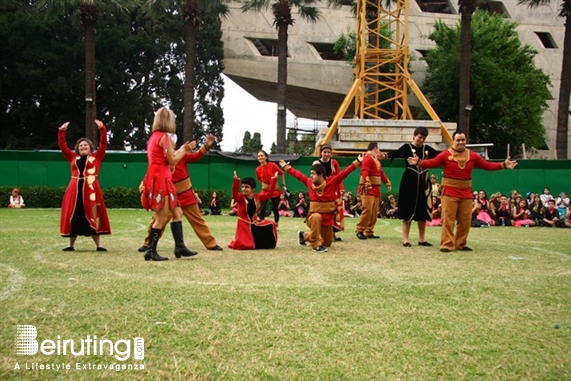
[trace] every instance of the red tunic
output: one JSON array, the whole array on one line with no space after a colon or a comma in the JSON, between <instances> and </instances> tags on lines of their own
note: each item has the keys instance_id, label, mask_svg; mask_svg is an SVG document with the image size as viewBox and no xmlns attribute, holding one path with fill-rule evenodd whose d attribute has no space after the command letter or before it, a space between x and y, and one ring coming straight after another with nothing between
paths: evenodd
<instances>
[{"instance_id":1,"label":"red tunic","mask_svg":"<svg viewBox=\"0 0 571 381\"><path fill-rule=\"evenodd\" d=\"M248 213L248 203L245 196L240 191L240 179L234 177L232 191L232 197L236 203L237 207L237 215L238 217L236 229L235 238L227 247L238 250L249 250L257 248L254 236L251 229L251 225L255 224L260 226L265 225L274 225L272 230L277 242L277 232L275 224L273 221L263 220L259 220L257 216L262 203L270 199L269 195L275 188L277 179L275 177L270 180L269 192L264 195L260 194L254 194L254 198L256 206L256 211L251 222Z\"/></svg>"},{"instance_id":2,"label":"red tunic","mask_svg":"<svg viewBox=\"0 0 571 381\"><path fill-rule=\"evenodd\" d=\"M64 156L71 164L71 178L62 201L62 207L60 223L60 231L62 236L69 236L71 232L71 222L79 196L83 201L85 215L91 227L95 230L96 234L111 234L109 221L102 193L98 179L101 164L105 155L107 144L107 132L104 126L100 130L100 141L98 149L87 157L83 173L81 173L77 165L77 161L81 157L68 147L66 140L66 130L58 130L58 144ZM81 176L83 176L83 182L79 181ZM83 186L79 188L81 182Z\"/></svg>"},{"instance_id":3,"label":"red tunic","mask_svg":"<svg viewBox=\"0 0 571 381\"><path fill-rule=\"evenodd\" d=\"M450 149L442 151L439 155L432 159L424 160L418 164L423 168L430 168L443 167L443 183L446 182L445 178L452 180L471 180L472 176L472 172L475 167L490 171L495 170L500 170L504 168L502 163L489 162L484 159L478 154L467 149L464 151L460 152ZM460 198L473 198L473 195L471 186L461 188L448 185L442 185L443 195Z\"/></svg>"},{"instance_id":4,"label":"red tunic","mask_svg":"<svg viewBox=\"0 0 571 381\"><path fill-rule=\"evenodd\" d=\"M275 163L271 162L267 162L266 165L261 165L256 168L256 178L262 183L262 187L259 193L260 195L264 195L268 194L268 190L271 179L277 171L279 176L285 173ZM268 199L272 198L279 197L281 193L279 187L276 187Z\"/></svg>"},{"instance_id":5,"label":"red tunic","mask_svg":"<svg viewBox=\"0 0 571 381\"><path fill-rule=\"evenodd\" d=\"M182 206L197 204L197 200L191 184L187 164L200 160L206 154L206 149L202 148L199 151L188 153L176 164L174 173L172 173L172 180L177 188L177 195L179 203ZM185 186L180 187L188 178L188 181Z\"/></svg>"},{"instance_id":6,"label":"red tunic","mask_svg":"<svg viewBox=\"0 0 571 381\"><path fill-rule=\"evenodd\" d=\"M388 178L382 169L382 166L379 160L378 160L370 154L366 154L363 159L361 166L361 178L359 183L359 187L358 194L365 194L378 197L381 197L380 183L388 184L389 180ZM371 187L368 189L363 189L363 185L367 180L371 182Z\"/></svg>"},{"instance_id":7,"label":"red tunic","mask_svg":"<svg viewBox=\"0 0 571 381\"><path fill-rule=\"evenodd\" d=\"M334 221L336 208L335 204L340 183L353 171L356 169L356 165L352 163L344 170L326 179L324 183L318 186L315 186L312 179L299 171L291 167L286 167L286 172L301 182L307 187L310 201L310 210L307 217L316 212L312 212L312 206L316 207L315 203L326 203L331 205L330 211L326 210L320 213L323 219L322 226L330 226L334 225Z\"/></svg>"},{"instance_id":8,"label":"red tunic","mask_svg":"<svg viewBox=\"0 0 571 381\"><path fill-rule=\"evenodd\" d=\"M173 209L177 204L176 189L172 181L172 175L169 163L166 156L167 146L171 141L167 133L160 131L154 131L149 139L147 146L148 169L143 181L144 190L141 196L141 202L144 209L156 211L161 210L167 197L169 198L169 209ZM164 135L165 138L163 142L164 147L159 146L160 140Z\"/></svg>"}]
</instances>

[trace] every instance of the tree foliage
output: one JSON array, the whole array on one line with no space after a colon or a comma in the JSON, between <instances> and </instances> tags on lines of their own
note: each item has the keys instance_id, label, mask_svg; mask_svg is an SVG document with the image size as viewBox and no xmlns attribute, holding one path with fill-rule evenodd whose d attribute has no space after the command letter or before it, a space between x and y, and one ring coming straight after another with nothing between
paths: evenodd
<instances>
[{"instance_id":1,"label":"tree foliage","mask_svg":"<svg viewBox=\"0 0 571 381\"><path fill-rule=\"evenodd\" d=\"M562 0L558 16L565 19L564 23L565 27L563 43L563 58L561 68L560 84L558 100L556 139L556 147L557 159L564 160L569 158L568 145L569 121L570 116L569 112L570 108L571 88L571 0ZM552 0L519 0L517 4L526 4L532 8L549 3Z\"/></svg>"},{"instance_id":2,"label":"tree foliage","mask_svg":"<svg viewBox=\"0 0 571 381\"><path fill-rule=\"evenodd\" d=\"M261 135L259 132L255 132L252 137L251 132L247 131L244 134L242 145L238 151L242 153L249 153L253 154L263 149L263 145L261 141Z\"/></svg>"},{"instance_id":3,"label":"tree foliage","mask_svg":"<svg viewBox=\"0 0 571 381\"><path fill-rule=\"evenodd\" d=\"M72 142L85 135L84 115L85 77L84 73L85 51L81 26L71 12L41 12L30 4L4 10L0 14L0 104L0 149L57 149L57 127L66 120L71 122L67 138ZM107 124L110 136L109 149L123 149L127 142L134 149L145 149L154 111L162 106L169 106L177 115L177 132L181 141L183 130L184 71L185 67L183 20L175 15L163 14L159 19L135 10L127 14L100 12L98 20L98 32L96 37L97 97L97 116ZM198 44L197 71L197 125L195 139L201 141L206 134L213 133L220 143L222 136L223 116L220 103L223 96L221 73L222 50L219 20L211 17Z\"/></svg>"},{"instance_id":4,"label":"tree foliage","mask_svg":"<svg viewBox=\"0 0 571 381\"><path fill-rule=\"evenodd\" d=\"M546 101L551 97L548 88L550 84L549 77L534 65L533 59L537 53L528 45L522 45L516 31L517 23L506 20L499 15L493 15L477 10L472 17L472 53L471 88L470 98L473 105L470 117L472 143L495 143L490 152L493 157L505 157L508 142L512 148L511 153L519 153L522 142L528 147L541 147L544 143L545 129L542 123L542 115L547 106ZM428 66L427 76L423 85L423 90L431 99L434 108L443 121L456 121L458 116L460 59L460 25L448 26L438 20L430 37L437 45L436 49L429 50L426 59Z\"/></svg>"}]
</instances>

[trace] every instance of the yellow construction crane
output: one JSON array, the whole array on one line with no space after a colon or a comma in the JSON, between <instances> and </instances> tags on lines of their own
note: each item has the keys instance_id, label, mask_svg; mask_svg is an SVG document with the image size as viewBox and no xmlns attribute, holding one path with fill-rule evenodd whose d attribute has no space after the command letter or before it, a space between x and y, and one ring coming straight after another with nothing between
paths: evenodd
<instances>
[{"instance_id":1,"label":"yellow construction crane","mask_svg":"<svg viewBox=\"0 0 571 381\"><path fill-rule=\"evenodd\" d=\"M382 119L413 120L407 98L409 89L414 93L432 120L439 122L442 134L451 145L452 137L428 101L412 78L408 69L409 63L408 30L409 4L408 0L399 0L391 4L391 9L384 8L381 0L357 0L357 42L355 62L355 80L336 114L324 138L317 143L314 155L318 156L321 145L331 142L337 132L338 124L352 104L354 105L354 119ZM338 155L355 153L353 151L336 150L333 146L333 153Z\"/></svg>"}]
</instances>

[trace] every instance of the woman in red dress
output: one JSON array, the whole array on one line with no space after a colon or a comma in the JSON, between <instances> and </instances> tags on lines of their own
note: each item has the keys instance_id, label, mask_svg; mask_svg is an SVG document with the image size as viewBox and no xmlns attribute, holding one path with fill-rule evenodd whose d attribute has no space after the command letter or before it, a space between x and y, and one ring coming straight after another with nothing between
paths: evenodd
<instances>
[{"instance_id":1,"label":"woman in red dress","mask_svg":"<svg viewBox=\"0 0 571 381\"><path fill-rule=\"evenodd\" d=\"M157 246L162 230L169 221L171 212L174 226L172 230L175 241L175 254L177 258L196 255L196 252L188 250L184 244L181 219L182 211L178 203L176 189L172 181L171 166L174 167L183 156L192 149L191 143L187 142L175 151L169 134L175 134L175 114L170 110L163 107L156 111L152 127L152 133L147 145L148 169L143 181L143 192L141 196L142 205L145 209L156 212L156 218L149 234L149 244L144 256L144 260L163 261L169 259L161 256L157 253Z\"/></svg>"},{"instance_id":2,"label":"woman in red dress","mask_svg":"<svg viewBox=\"0 0 571 381\"><path fill-rule=\"evenodd\" d=\"M96 251L108 251L101 246L100 235L111 234L110 226L102 192L98 180L100 169L107 147L107 133L105 125L100 120L94 120L100 132L100 145L96 151L92 142L86 138L81 138L77 141L74 152L68 146L66 140L66 134L69 121L59 126L58 137L58 144L64 156L71 164L71 178L63 198L60 222L60 232L63 237L69 237L70 243L63 251L74 251L74 245L78 235L91 236L96 245Z\"/></svg>"},{"instance_id":3,"label":"woman in red dress","mask_svg":"<svg viewBox=\"0 0 571 381\"><path fill-rule=\"evenodd\" d=\"M259 194L265 199L270 198L272 202L272 209L276 226L279 224L279 206L281 192L278 185L273 192L269 193L269 188L271 179L277 171L282 180L283 191L287 193L287 188L285 184L285 176L283 171L277 164L268 161L268 155L264 150L260 150L257 154L257 158L260 164L256 169L256 179L261 182L261 189ZM266 209L267 201L264 201L261 206L259 211L258 218L261 220L265 219L266 215Z\"/></svg>"}]
</instances>

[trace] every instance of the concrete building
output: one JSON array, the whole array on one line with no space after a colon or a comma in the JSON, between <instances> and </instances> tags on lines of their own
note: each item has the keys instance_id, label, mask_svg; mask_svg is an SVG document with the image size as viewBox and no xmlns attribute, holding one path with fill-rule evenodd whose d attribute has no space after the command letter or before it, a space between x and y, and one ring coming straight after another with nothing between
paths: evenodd
<instances>
[{"instance_id":1,"label":"concrete building","mask_svg":"<svg viewBox=\"0 0 571 381\"><path fill-rule=\"evenodd\" d=\"M295 23L289 30L287 107L296 117L320 120L331 120L353 82L354 72L350 65L333 55L333 45L340 35L356 29L356 20L349 5L331 9L317 3L323 17L316 23L306 22L294 13ZM241 12L239 3L230 3L231 12L222 24L225 59L225 74L248 92L261 101L275 102L277 89L277 32L273 24L273 17L270 11L260 12ZM549 108L544 112L543 121L546 130L546 143L549 149L537 153L537 157L554 158L557 117L557 99L559 88L563 53L564 19L558 16L560 2L556 1L533 9L517 4L517 0L492 1L486 0L484 5L491 12L501 13L507 18L519 23L518 32L522 43L527 44L539 52L535 60L537 67L543 70L550 78L552 99L548 101ZM411 69L415 81L422 88L426 65L422 58L423 53L436 45L426 37L432 31L435 20L439 19L452 26L460 22L457 3L444 0L411 0L409 6L409 45L411 57ZM411 94L410 105L419 105Z\"/></svg>"}]
</instances>

